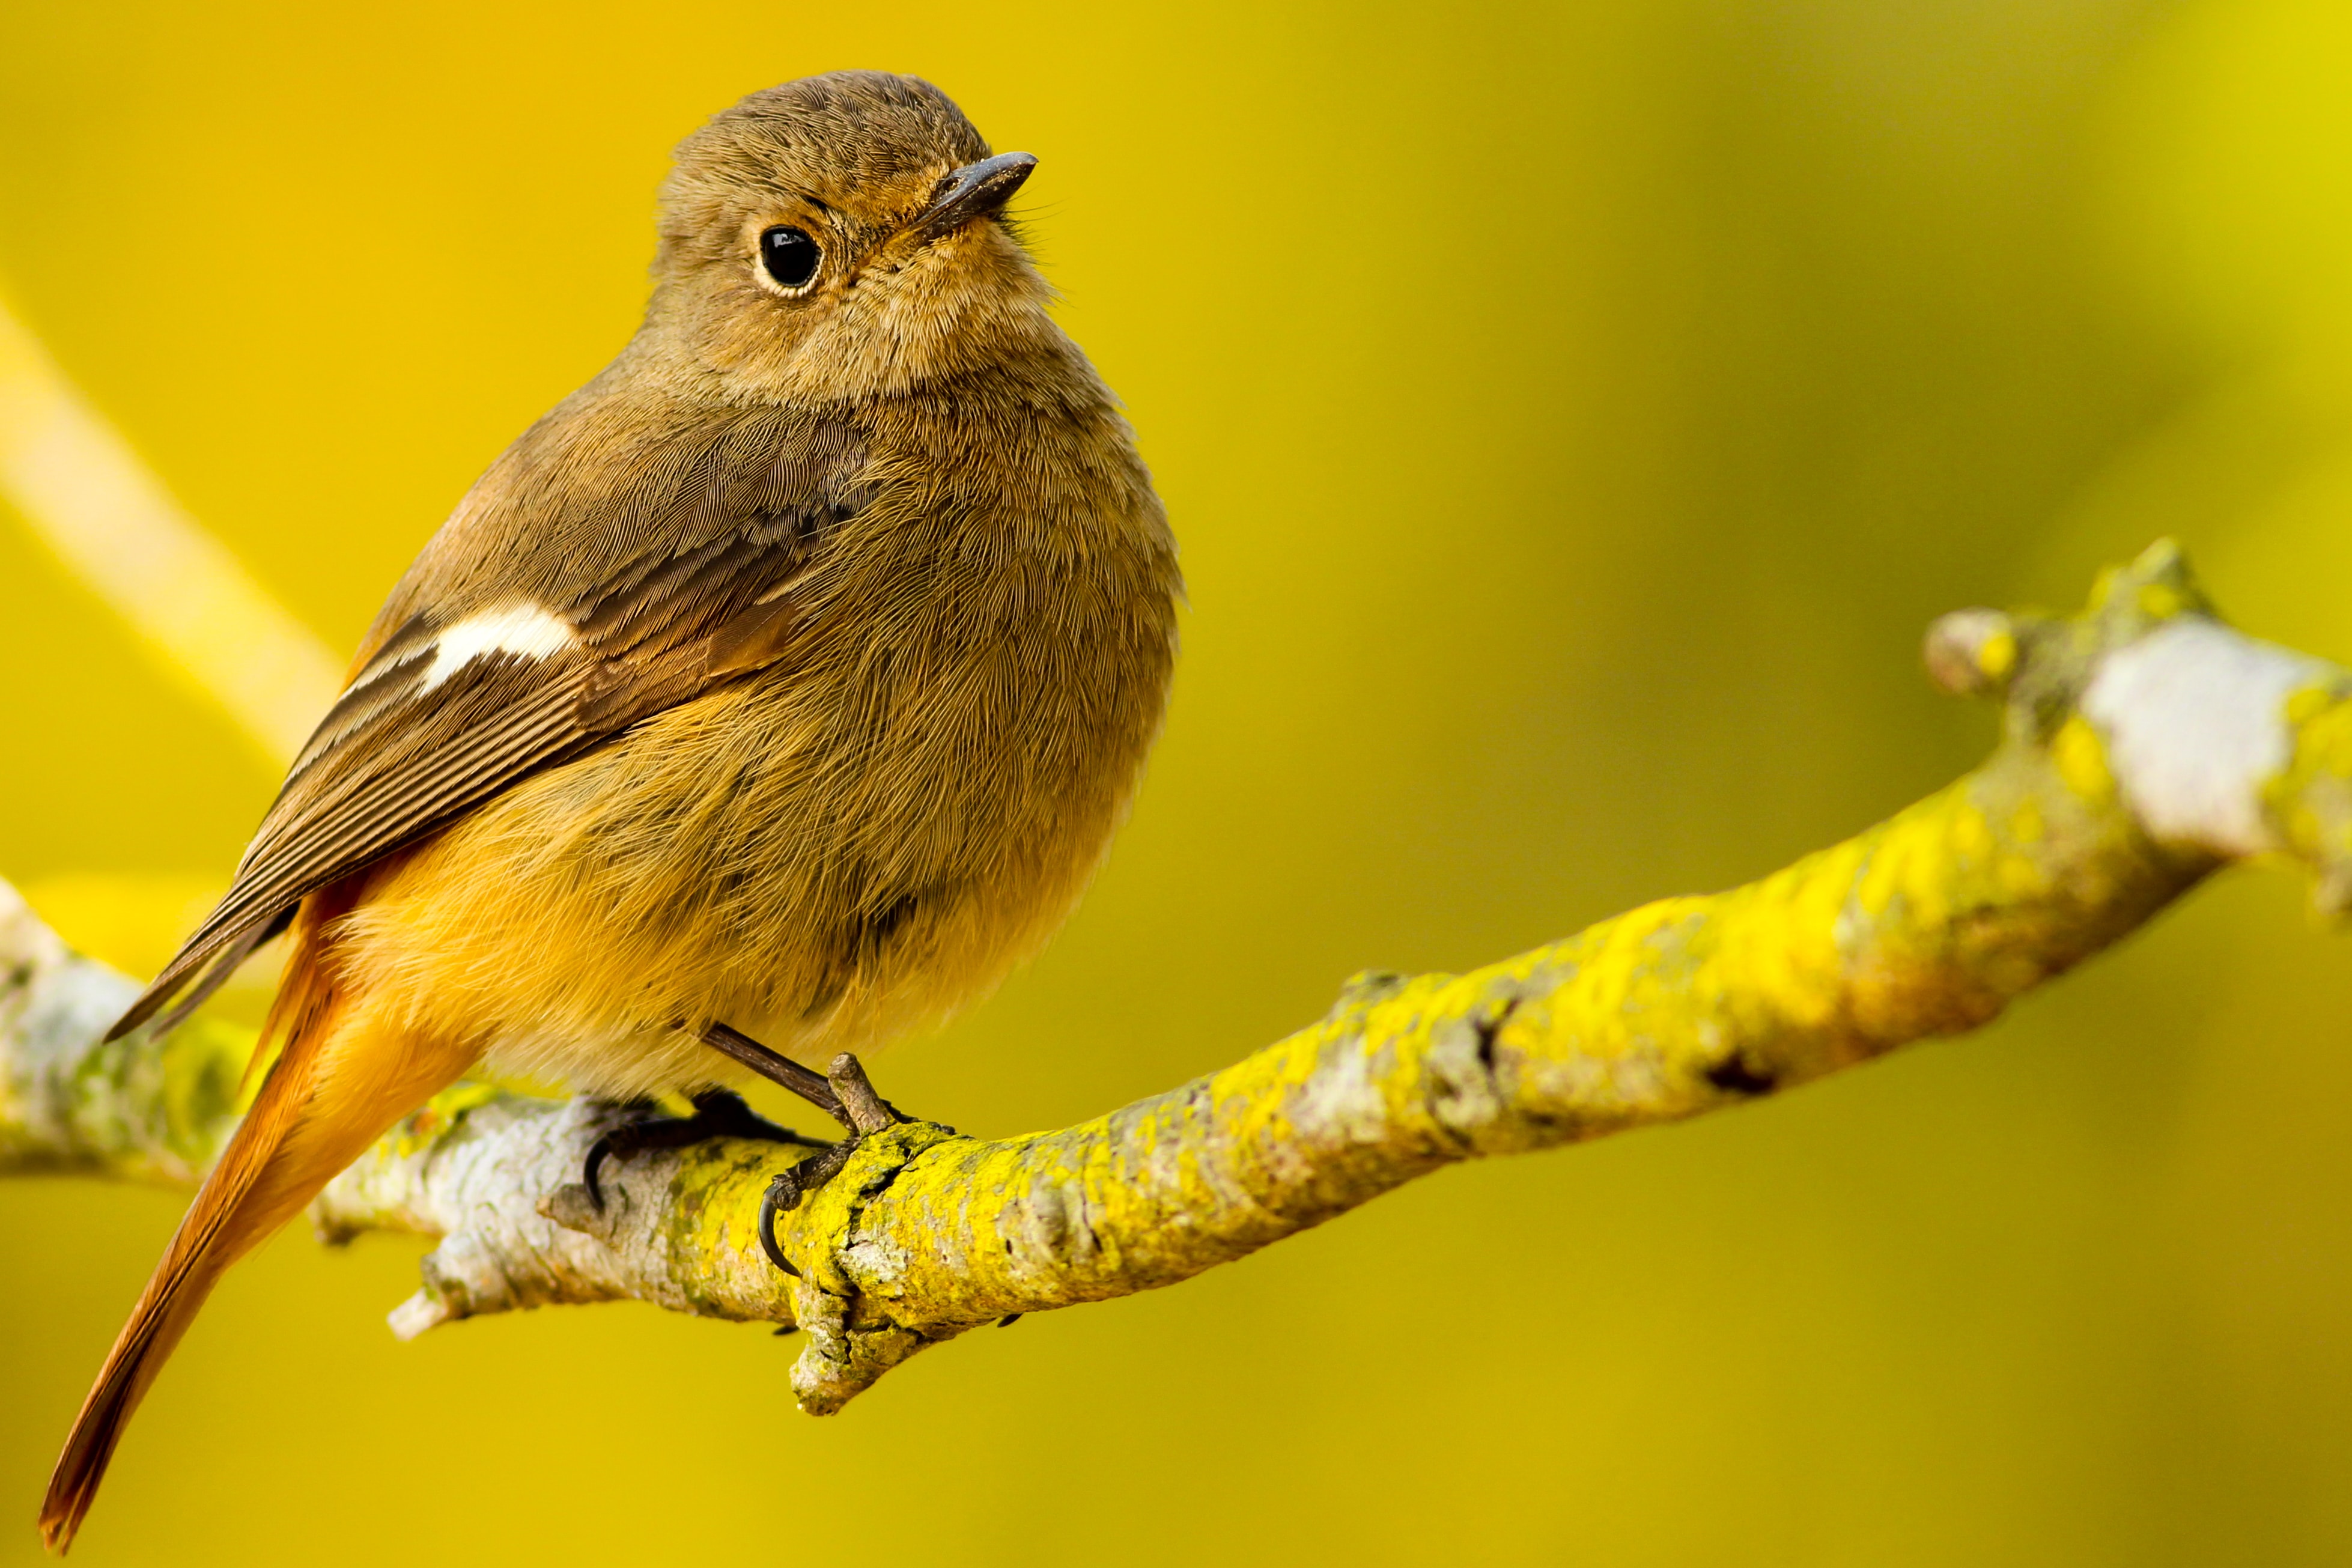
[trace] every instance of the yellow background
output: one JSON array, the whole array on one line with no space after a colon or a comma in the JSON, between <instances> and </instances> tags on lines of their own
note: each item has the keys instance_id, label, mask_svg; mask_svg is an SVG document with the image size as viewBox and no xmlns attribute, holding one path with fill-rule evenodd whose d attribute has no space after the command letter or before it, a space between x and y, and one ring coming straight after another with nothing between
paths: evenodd
<instances>
[{"instance_id":1,"label":"yellow background","mask_svg":"<svg viewBox=\"0 0 2352 1568\"><path fill-rule=\"evenodd\" d=\"M1140 807L1098 889L1051 954L970 1020L881 1064L894 1099L974 1131L1055 1125L1181 1081L1314 1016L1350 970L1468 965L1655 896L1734 883L1864 825L1966 767L1990 731L1916 676L1918 631L1960 604L2076 600L2095 564L2175 531L2244 625L2345 659L2352 634L2352 13L2333 0L1637 0L1412 9L1370 3L796 7L737 4L17 4L0 9L0 288L192 510L339 651L461 489L508 438L614 352L642 300L653 189L675 139L744 90L840 64L917 70L955 94L994 143L1044 159L1021 203L1075 332L1128 400L1183 540L1193 597L1176 709ZM835 1421L790 1409L786 1342L631 1307L480 1321L395 1345L380 1315L413 1287L415 1246L375 1237L336 1255L290 1235L233 1276L134 1425L75 1560L89 1563L770 1563L2336 1564L2352 1548L2352 972L2277 875L2237 877L1992 1030L1693 1126L1446 1173L1184 1289L987 1331L908 1365ZM0 874L44 889L69 932L139 963L91 878L218 883L273 785L244 744L0 511ZM82 1388L179 1211L175 1195L57 1180L0 1185L0 1564L33 1562L37 1487Z\"/></svg>"}]
</instances>

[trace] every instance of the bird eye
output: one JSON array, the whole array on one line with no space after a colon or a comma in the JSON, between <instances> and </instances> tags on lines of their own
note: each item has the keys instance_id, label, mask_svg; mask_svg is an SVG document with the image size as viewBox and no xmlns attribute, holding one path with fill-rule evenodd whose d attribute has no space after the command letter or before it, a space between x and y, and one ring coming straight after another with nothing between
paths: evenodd
<instances>
[{"instance_id":1,"label":"bird eye","mask_svg":"<svg viewBox=\"0 0 2352 1568\"><path fill-rule=\"evenodd\" d=\"M796 289L807 284L816 272L822 256L816 242L805 232L798 227L778 226L766 229L760 237L761 256L767 273L781 286Z\"/></svg>"}]
</instances>

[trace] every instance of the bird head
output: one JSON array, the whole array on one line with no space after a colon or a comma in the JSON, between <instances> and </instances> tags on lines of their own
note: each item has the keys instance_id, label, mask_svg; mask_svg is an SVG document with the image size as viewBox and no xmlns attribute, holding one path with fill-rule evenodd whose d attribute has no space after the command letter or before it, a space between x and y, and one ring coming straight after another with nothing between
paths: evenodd
<instances>
[{"instance_id":1,"label":"bird head","mask_svg":"<svg viewBox=\"0 0 2352 1568\"><path fill-rule=\"evenodd\" d=\"M662 193L655 294L646 330L687 373L714 377L732 397L824 401L891 395L998 362L1051 336L1044 311L1051 292L1004 221L1002 209L1037 162L1026 153L994 153L959 109L928 81L879 71L839 71L796 80L745 98L684 141Z\"/></svg>"}]
</instances>

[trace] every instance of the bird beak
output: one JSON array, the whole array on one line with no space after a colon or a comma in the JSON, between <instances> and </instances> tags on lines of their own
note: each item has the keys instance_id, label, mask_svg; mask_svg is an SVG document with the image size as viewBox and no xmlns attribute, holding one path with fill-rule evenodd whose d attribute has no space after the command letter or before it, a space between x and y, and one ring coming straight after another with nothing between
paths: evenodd
<instances>
[{"instance_id":1,"label":"bird beak","mask_svg":"<svg viewBox=\"0 0 2352 1568\"><path fill-rule=\"evenodd\" d=\"M929 205L909 227L920 241L927 242L961 228L977 218L995 213L1025 181L1038 162L1034 155L1018 151L999 154L956 170L941 180Z\"/></svg>"}]
</instances>

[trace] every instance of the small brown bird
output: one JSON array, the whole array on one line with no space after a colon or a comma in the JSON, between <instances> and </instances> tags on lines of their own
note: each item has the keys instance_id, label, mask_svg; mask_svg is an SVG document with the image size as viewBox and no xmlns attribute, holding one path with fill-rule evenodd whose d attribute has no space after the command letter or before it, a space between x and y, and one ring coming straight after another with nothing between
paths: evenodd
<instances>
[{"instance_id":1,"label":"small brown bird","mask_svg":"<svg viewBox=\"0 0 2352 1568\"><path fill-rule=\"evenodd\" d=\"M1000 212L1036 160L997 154L938 89L887 72L832 72L750 96L682 142L662 195L654 291L643 326L610 366L528 430L476 483L397 586L362 644L347 686L292 768L223 900L115 1030L201 1002L259 943L291 927L290 954L264 1037L282 1046L249 1113L186 1215L100 1374L58 1460L39 1519L53 1549L70 1542L131 1411L224 1270L289 1219L392 1124L478 1063L624 1100L675 1090L697 1096L698 1117L633 1146L755 1123L722 1086L751 1071L806 1082L804 1063L873 1046L974 999L1041 943L1076 901L1126 806L1164 709L1180 579L1165 520L1113 397L1046 311L1052 294Z\"/></svg>"}]
</instances>

